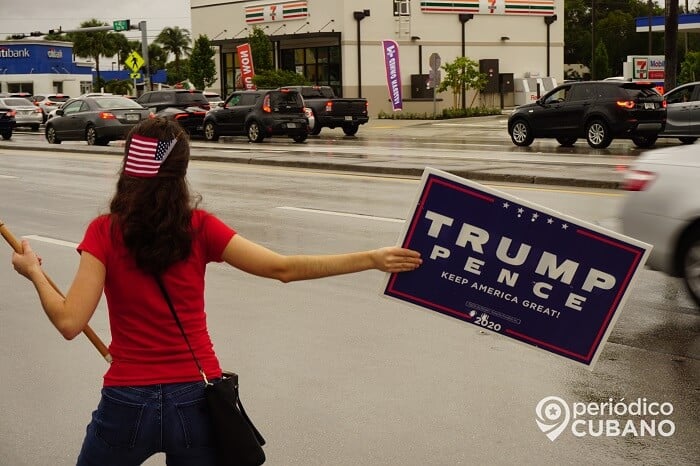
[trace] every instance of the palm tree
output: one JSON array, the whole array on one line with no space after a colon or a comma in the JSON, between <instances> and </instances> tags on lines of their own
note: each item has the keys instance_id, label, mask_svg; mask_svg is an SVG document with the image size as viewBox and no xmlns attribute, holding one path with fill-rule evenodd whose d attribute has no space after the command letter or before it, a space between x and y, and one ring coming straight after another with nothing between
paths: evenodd
<instances>
[{"instance_id":1,"label":"palm tree","mask_svg":"<svg viewBox=\"0 0 700 466\"><path fill-rule=\"evenodd\" d=\"M93 58L95 61L95 66L97 74L97 78L96 82L100 83L100 71L99 60L100 56L112 57L117 52L118 46L118 35L108 31L90 31L88 32L74 32L67 34L73 43L73 50L76 56L86 58ZM81 23L80 27L84 28L102 26L108 26L107 24L95 19Z\"/></svg>"},{"instance_id":2,"label":"palm tree","mask_svg":"<svg viewBox=\"0 0 700 466\"><path fill-rule=\"evenodd\" d=\"M171 53L175 56L175 66L176 72L179 76L180 68L179 70L180 58L183 55L187 55L191 50L190 44L191 40L190 33L187 29L176 27L168 27L162 30L157 37L156 41L160 43L164 51Z\"/></svg>"}]
</instances>

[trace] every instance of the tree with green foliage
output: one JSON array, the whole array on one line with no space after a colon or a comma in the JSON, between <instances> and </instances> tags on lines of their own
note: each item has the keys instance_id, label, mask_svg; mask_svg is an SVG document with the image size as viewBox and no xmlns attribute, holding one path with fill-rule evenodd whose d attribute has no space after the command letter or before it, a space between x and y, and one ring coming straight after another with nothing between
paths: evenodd
<instances>
[{"instance_id":1,"label":"tree with green foliage","mask_svg":"<svg viewBox=\"0 0 700 466\"><path fill-rule=\"evenodd\" d=\"M167 75L167 84L173 85L179 82L187 80L190 72L190 59L181 59L178 64L174 61L166 63L165 67Z\"/></svg>"},{"instance_id":2,"label":"tree with green foliage","mask_svg":"<svg viewBox=\"0 0 700 466\"><path fill-rule=\"evenodd\" d=\"M479 65L476 61L472 60L467 57L458 57L452 62L447 62L440 68L445 71L445 75L436 91L441 92L451 89L453 93L453 107L458 108L461 97L461 92L464 87L465 91L472 89L481 92L486 86L488 79L487 75L479 71Z\"/></svg>"},{"instance_id":3,"label":"tree with green foliage","mask_svg":"<svg viewBox=\"0 0 700 466\"><path fill-rule=\"evenodd\" d=\"M148 47L149 59L149 73L152 77L158 70L166 69L168 54L159 44L155 43L150 43Z\"/></svg>"},{"instance_id":4,"label":"tree with green foliage","mask_svg":"<svg viewBox=\"0 0 700 466\"><path fill-rule=\"evenodd\" d=\"M681 64L681 68L678 79L678 85L700 80L700 52L688 52L684 60Z\"/></svg>"},{"instance_id":5,"label":"tree with green foliage","mask_svg":"<svg viewBox=\"0 0 700 466\"><path fill-rule=\"evenodd\" d=\"M599 41L599 42L595 50L594 60L594 64L592 68L595 70L595 74L591 79L602 79L610 76L611 70L609 63L609 59L606 47L604 41Z\"/></svg>"},{"instance_id":6,"label":"tree with green foliage","mask_svg":"<svg viewBox=\"0 0 700 466\"><path fill-rule=\"evenodd\" d=\"M100 56L112 57L117 53L118 44L120 39L116 36L124 36L108 31L91 31L87 32L72 32L67 35L73 43L73 51L76 56L84 58L92 58L95 62L97 89L101 81L100 72ZM92 19L80 24L81 28L104 26L109 25L96 19Z\"/></svg>"},{"instance_id":7,"label":"tree with green foliage","mask_svg":"<svg viewBox=\"0 0 700 466\"><path fill-rule=\"evenodd\" d=\"M268 37L261 28L254 27L249 36L249 41L253 58L254 70L256 74L266 70L274 70L273 57L273 50L272 43Z\"/></svg>"},{"instance_id":8,"label":"tree with green foliage","mask_svg":"<svg viewBox=\"0 0 700 466\"><path fill-rule=\"evenodd\" d=\"M158 42L167 53L174 55L175 59L175 71L178 76L182 75L180 71L180 59L190 53L191 49L190 45L191 41L189 30L176 26L164 28L157 37L156 42Z\"/></svg>"},{"instance_id":9,"label":"tree with green foliage","mask_svg":"<svg viewBox=\"0 0 700 466\"><path fill-rule=\"evenodd\" d=\"M306 85L310 85L312 84L305 76L289 70L279 70L265 70L259 73L257 71L253 78L253 82L257 88L267 89L285 86Z\"/></svg>"},{"instance_id":10,"label":"tree with green foliage","mask_svg":"<svg viewBox=\"0 0 700 466\"><path fill-rule=\"evenodd\" d=\"M198 89L204 90L216 81L216 69L214 60L215 52L212 47L212 44L206 35L200 35L195 41L189 60L190 60L189 72L188 76L190 80L195 86Z\"/></svg>"},{"instance_id":11,"label":"tree with green foliage","mask_svg":"<svg viewBox=\"0 0 700 466\"><path fill-rule=\"evenodd\" d=\"M133 88L133 83L129 80L118 80L114 79L109 81L104 85L105 91L115 94L124 95L130 95Z\"/></svg>"}]
</instances>

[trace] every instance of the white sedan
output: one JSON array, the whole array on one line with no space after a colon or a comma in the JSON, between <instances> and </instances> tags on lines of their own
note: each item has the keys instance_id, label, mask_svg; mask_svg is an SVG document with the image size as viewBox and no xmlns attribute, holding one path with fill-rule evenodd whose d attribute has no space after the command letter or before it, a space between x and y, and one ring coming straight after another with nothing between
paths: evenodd
<instances>
[{"instance_id":1,"label":"white sedan","mask_svg":"<svg viewBox=\"0 0 700 466\"><path fill-rule=\"evenodd\" d=\"M621 219L623 233L653 245L647 264L650 269L660 271L674 277L682 277L691 296L700 306L700 144L688 144L649 151L643 154L632 164L625 177L625 187L629 192L622 206Z\"/></svg>"}]
</instances>

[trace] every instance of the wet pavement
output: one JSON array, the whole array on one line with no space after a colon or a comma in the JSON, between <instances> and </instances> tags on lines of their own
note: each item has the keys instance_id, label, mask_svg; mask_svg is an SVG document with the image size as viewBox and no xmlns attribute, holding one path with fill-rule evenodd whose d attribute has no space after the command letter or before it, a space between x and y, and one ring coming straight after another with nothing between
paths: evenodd
<instances>
[{"instance_id":1,"label":"wet pavement","mask_svg":"<svg viewBox=\"0 0 700 466\"><path fill-rule=\"evenodd\" d=\"M247 143L245 137L222 137L216 144L196 137L192 138L192 159L197 160L357 172L381 175L420 176L427 165L474 180L619 189L622 184L625 169L631 161L629 143L613 142L612 150L594 151L580 141L575 148L559 148L554 141L538 140L529 148L516 147L512 144L506 131L507 114L447 120L393 120L373 118L359 129L357 136L345 137L341 130L324 128L320 136L312 137L304 144L294 144L284 138L271 138L260 144ZM60 145L49 145L40 133L34 133L34 139L20 133L10 141L2 141L7 148L58 152L107 153L122 154L124 141L115 141L106 147L87 146L84 142L65 142Z\"/></svg>"}]
</instances>

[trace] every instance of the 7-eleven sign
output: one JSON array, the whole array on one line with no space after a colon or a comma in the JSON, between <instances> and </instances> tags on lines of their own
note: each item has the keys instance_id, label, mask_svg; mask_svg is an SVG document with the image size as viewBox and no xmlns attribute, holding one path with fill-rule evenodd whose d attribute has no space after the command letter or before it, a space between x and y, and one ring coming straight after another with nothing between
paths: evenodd
<instances>
[{"instance_id":1,"label":"7-eleven sign","mask_svg":"<svg viewBox=\"0 0 700 466\"><path fill-rule=\"evenodd\" d=\"M633 79L648 79L648 61L647 57L641 58L636 57L633 61Z\"/></svg>"}]
</instances>

